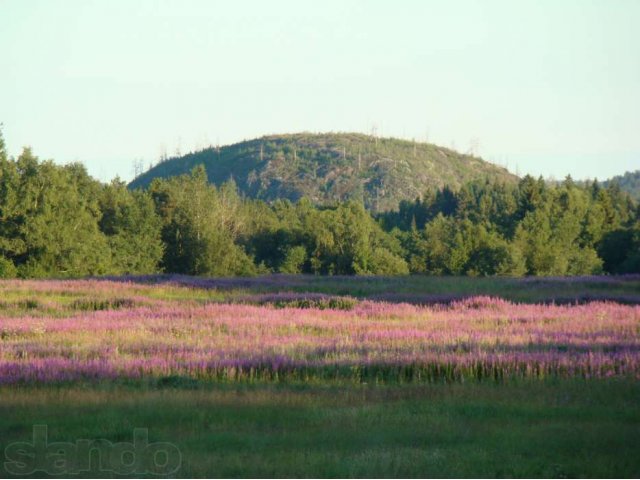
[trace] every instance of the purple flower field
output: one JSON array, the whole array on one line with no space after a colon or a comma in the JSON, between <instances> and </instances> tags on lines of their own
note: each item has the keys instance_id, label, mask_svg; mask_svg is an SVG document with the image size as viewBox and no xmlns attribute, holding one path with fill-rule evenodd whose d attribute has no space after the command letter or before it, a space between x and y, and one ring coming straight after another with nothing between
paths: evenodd
<instances>
[{"instance_id":1,"label":"purple flower field","mask_svg":"<svg viewBox=\"0 0 640 480\"><path fill-rule=\"evenodd\" d=\"M164 284L136 284L120 281L0 281L0 384L21 384L185 377L200 380L231 381L316 381L339 380L374 383L503 380L518 378L576 377L583 378L627 377L640 379L640 307L605 301L568 305L518 304L498 298L479 296L428 306L340 298L334 305L326 295L292 295L295 307L287 306L285 294L254 296L244 291L242 304L219 295L219 291ZM260 297L259 305L247 302Z\"/></svg>"}]
</instances>

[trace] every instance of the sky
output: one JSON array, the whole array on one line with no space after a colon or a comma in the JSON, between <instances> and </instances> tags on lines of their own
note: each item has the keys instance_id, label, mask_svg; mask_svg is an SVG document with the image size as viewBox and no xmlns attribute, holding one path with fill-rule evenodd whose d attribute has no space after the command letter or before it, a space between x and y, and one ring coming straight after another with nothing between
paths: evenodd
<instances>
[{"instance_id":1,"label":"sky","mask_svg":"<svg viewBox=\"0 0 640 480\"><path fill-rule=\"evenodd\" d=\"M353 131L420 140L475 153L516 173L548 177L605 178L640 167L640 0L437 1L411 0L236 1L232 2L151 0L0 0L0 120L10 153L15 156L28 144L39 157L62 163L81 161L99 180L132 179L134 162L155 163L163 152L172 155L218 144L223 145L272 133Z\"/></svg>"}]
</instances>

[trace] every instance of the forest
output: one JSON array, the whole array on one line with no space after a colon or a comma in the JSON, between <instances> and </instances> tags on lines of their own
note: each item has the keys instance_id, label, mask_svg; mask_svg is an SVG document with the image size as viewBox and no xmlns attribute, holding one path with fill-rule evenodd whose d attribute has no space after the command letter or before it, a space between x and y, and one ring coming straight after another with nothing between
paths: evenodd
<instances>
[{"instance_id":1,"label":"forest","mask_svg":"<svg viewBox=\"0 0 640 480\"><path fill-rule=\"evenodd\" d=\"M336 203L353 200L363 203L366 209L375 214L398 208L400 200L412 200L423 195L427 189L447 186L457 190L467 182L490 178L515 183L519 179L505 168L485 161L481 157L429 143L350 132L338 133L334 132L322 133L302 132L291 134L274 134L223 146L213 146L181 155L177 151L174 157L161 157L160 161L143 172L139 163L136 177L129 183L130 188L148 188L153 180L187 174L196 166L204 165L210 183L220 186L231 178L236 182L239 192L248 197L269 202L286 199L295 202L306 196L315 205L330 206Z\"/></svg>"},{"instance_id":2,"label":"forest","mask_svg":"<svg viewBox=\"0 0 640 480\"><path fill-rule=\"evenodd\" d=\"M356 200L318 206L305 197L295 202L281 199L268 203L241 195L232 179L219 187L209 184L204 166L195 167L190 174L153 180L147 188L131 189L118 178L105 185L90 176L82 164L57 165L50 161L41 161L27 148L16 158L10 158L0 136L0 278L30 278L165 273L216 276L253 275L270 272L333 275L403 275L410 274L490 276L553 276L640 272L640 206L614 182L605 186L595 182L574 182L569 176L562 182L552 183L526 176L516 183L490 178L468 182L457 188L430 188L413 201L402 201L397 209L373 214Z\"/></svg>"}]
</instances>

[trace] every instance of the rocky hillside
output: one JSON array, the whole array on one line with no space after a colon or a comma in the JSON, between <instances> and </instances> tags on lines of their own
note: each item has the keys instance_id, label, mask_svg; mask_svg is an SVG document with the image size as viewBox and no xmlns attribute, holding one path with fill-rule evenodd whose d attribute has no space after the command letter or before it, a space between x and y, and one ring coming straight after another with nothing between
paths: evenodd
<instances>
[{"instance_id":1,"label":"rocky hillside","mask_svg":"<svg viewBox=\"0 0 640 480\"><path fill-rule=\"evenodd\" d=\"M434 145L390 138L379 138L355 133L325 134L300 133L284 135L273 135L218 148L211 148L161 162L131 182L131 188L147 187L154 178L163 178L186 173L199 164L205 165L210 182L220 185L232 178L245 195L269 201L285 198L295 201L305 196L320 205L353 198L362 199L369 210L380 211L396 208L401 199L414 199L430 187L452 186L456 187L470 180L488 178L516 181L516 177L503 168L493 165L479 158Z\"/></svg>"}]
</instances>

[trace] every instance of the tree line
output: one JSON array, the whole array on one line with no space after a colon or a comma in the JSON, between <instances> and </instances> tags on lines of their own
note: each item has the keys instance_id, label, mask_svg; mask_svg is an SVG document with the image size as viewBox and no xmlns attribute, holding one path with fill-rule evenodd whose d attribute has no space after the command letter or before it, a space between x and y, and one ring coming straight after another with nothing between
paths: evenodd
<instances>
[{"instance_id":1,"label":"tree line","mask_svg":"<svg viewBox=\"0 0 640 480\"><path fill-rule=\"evenodd\" d=\"M640 272L640 207L614 183L604 188L597 183L578 184L569 178L557 185L527 176L517 184L489 180L471 183L455 190L446 187L429 191L414 201L403 201L397 210L373 216L357 201L343 202L327 207L314 206L309 200L265 202L242 197L232 180L219 187L209 184L204 167L197 167L188 175L154 180L147 189L130 190L124 182L116 179L106 185L92 178L81 164L57 165L50 161L41 161L27 148L16 158L9 158L0 135L0 278L77 277L91 275L146 274L160 272L218 276L249 275L272 272L290 273L399 275L413 273L447 275L565 275Z\"/></svg>"}]
</instances>

